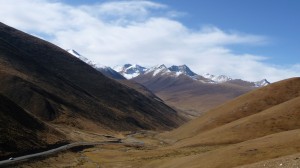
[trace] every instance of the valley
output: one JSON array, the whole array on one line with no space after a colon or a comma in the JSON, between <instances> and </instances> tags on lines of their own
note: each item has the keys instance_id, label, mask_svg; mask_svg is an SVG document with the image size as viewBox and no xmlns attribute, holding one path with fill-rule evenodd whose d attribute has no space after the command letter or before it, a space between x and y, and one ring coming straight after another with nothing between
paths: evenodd
<instances>
[{"instance_id":1,"label":"valley","mask_svg":"<svg viewBox=\"0 0 300 168\"><path fill-rule=\"evenodd\" d=\"M26 162L18 165L15 167L85 167L143 167L151 162L160 160L169 159L174 157L191 156L197 154L204 153L218 148L222 146L210 146L204 147L175 149L170 149L170 144L157 137L158 132L150 131L137 131L139 132L130 133L128 136L129 131L119 138L122 139L121 143L111 143L95 145L77 150L73 150L71 149L65 152L54 154L47 158L36 158L32 161ZM103 141L105 138L98 136L99 139L96 138L91 134L93 136L93 140L99 141ZM84 133L87 137L88 137L88 134Z\"/></svg>"},{"instance_id":2,"label":"valley","mask_svg":"<svg viewBox=\"0 0 300 168\"><path fill-rule=\"evenodd\" d=\"M300 77L294 77L271 83L264 79L254 82L231 78L223 75L217 76L208 74L199 76L185 65L167 67L163 64L149 68L128 64L114 68L102 67L90 61L74 50L65 50L53 44L1 23L0 24L0 134L0 157L4 167L20 167L24 168L47 167L103 167L164 168L199 167L204 168L259 167L263 166L274 167L299 167L300 139ZM4 161L12 163L4 166Z\"/></svg>"}]
</instances>

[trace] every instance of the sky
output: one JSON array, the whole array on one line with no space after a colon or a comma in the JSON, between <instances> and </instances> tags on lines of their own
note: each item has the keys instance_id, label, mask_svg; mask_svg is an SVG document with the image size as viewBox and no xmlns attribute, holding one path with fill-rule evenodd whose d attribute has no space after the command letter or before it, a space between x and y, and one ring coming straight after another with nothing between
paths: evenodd
<instances>
[{"instance_id":1,"label":"sky","mask_svg":"<svg viewBox=\"0 0 300 168\"><path fill-rule=\"evenodd\" d=\"M265 78L272 82L300 75L300 1L294 0L225 0L191 0L187 1L173 0L82 0L0 0L0 21L25 32L51 42L65 49L73 49L96 63L113 67L127 63L137 64L148 67L160 64L164 64L168 66L186 64L195 72L199 74L209 73L217 75L225 75L251 81L257 81Z\"/></svg>"}]
</instances>

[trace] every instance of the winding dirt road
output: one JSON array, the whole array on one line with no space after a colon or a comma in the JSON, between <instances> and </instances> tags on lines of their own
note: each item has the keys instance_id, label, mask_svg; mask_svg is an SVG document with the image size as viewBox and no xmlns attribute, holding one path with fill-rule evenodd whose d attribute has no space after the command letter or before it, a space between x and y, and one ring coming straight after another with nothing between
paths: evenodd
<instances>
[{"instance_id":1,"label":"winding dirt road","mask_svg":"<svg viewBox=\"0 0 300 168\"><path fill-rule=\"evenodd\" d=\"M65 145L61 146L57 148L42 152L38 153L32 154L27 155L14 158L10 160L9 159L7 160L0 161L0 167L8 166L14 164L21 162L27 161L34 158L51 155L57 153L62 152L60 151L65 151L72 148L77 147L81 147L95 145L115 144L118 143L123 144L120 138L115 140L106 141L98 142L78 142L72 143Z\"/></svg>"}]
</instances>

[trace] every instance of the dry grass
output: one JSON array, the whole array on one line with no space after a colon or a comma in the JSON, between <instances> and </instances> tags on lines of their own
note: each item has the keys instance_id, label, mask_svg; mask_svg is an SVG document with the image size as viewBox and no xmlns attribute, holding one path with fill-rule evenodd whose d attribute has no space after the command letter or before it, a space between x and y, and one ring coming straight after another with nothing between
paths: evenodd
<instances>
[{"instance_id":1,"label":"dry grass","mask_svg":"<svg viewBox=\"0 0 300 168\"><path fill-rule=\"evenodd\" d=\"M218 144L232 144L249 140L276 133L300 128L300 97L298 97L288 101L272 107L259 113L254 114L237 120L216 128L199 134L193 137L186 139L182 140L175 144L177 146L182 146L189 145L187 146Z\"/></svg>"},{"instance_id":2,"label":"dry grass","mask_svg":"<svg viewBox=\"0 0 300 168\"><path fill-rule=\"evenodd\" d=\"M66 135L66 138L75 141L104 141L107 137L103 133L113 134L111 130L134 130L143 128L152 129L166 129L173 128L185 121L174 111L152 95L146 89L142 94L115 81L107 78L89 66L72 57L65 51L51 44L32 37L0 23L0 56L0 74L1 78L0 91L18 105L9 103L8 111L2 111L1 122L11 124L12 127L2 125L1 131L6 130L0 138L7 137L0 143L12 145L10 137L24 138L30 143L30 147L44 145L38 143L57 140L54 133ZM52 157L36 160L30 163L26 163L17 167L163 167L189 167L226 168L244 165L294 154L300 152L300 78L293 78L269 85L246 94L213 109L194 120L173 131L156 136L153 132L143 132L127 136L124 142L130 143L136 141L145 141L145 146L130 144L119 144L98 146L80 151L65 152ZM183 102L180 107L185 110L201 99L192 100L195 93L203 95L213 92L223 101L233 89L226 86L212 88L204 84L201 89L194 93L186 92L182 96L187 102ZM196 85L193 81L184 86L182 84L188 80L156 79L157 83L153 88L160 92L163 88L155 88L160 84L176 86L168 90L171 92L177 89L191 88ZM183 100L172 98L174 104ZM225 90L224 94L219 95L220 89ZM243 89L233 94L242 94ZM19 112L18 115L12 116L13 112ZM31 117L32 113L40 118ZM126 136L118 133L119 138ZM31 113L29 116L24 109ZM16 109L17 105L22 107ZM46 125L43 121L50 123ZM48 133L44 134L45 129Z\"/></svg>"},{"instance_id":3,"label":"dry grass","mask_svg":"<svg viewBox=\"0 0 300 168\"><path fill-rule=\"evenodd\" d=\"M261 167L266 168L299 168L300 166L300 153L295 154L291 155L290 155L277 158L268 160L266 160L251 164L247 165L245 165L237 167L235 168L257 168Z\"/></svg>"},{"instance_id":4,"label":"dry grass","mask_svg":"<svg viewBox=\"0 0 300 168\"><path fill-rule=\"evenodd\" d=\"M216 168L220 167L225 168L230 168L236 166L253 163L264 160L292 154L300 152L300 129L296 130L288 131L270 135L236 144L229 145L225 147L201 154L190 156L183 157L179 158L170 158L161 160L157 160L152 162L144 167L159 167L163 168L168 167L176 168L187 167L192 168L196 167L211 168Z\"/></svg>"},{"instance_id":5,"label":"dry grass","mask_svg":"<svg viewBox=\"0 0 300 168\"><path fill-rule=\"evenodd\" d=\"M276 105L280 104L297 97L300 96L300 78L294 78L275 83L266 87L261 88L241 96L231 101L213 109L196 119L189 122L175 130L161 135L165 138L174 139L178 140L187 138L192 137L204 132L224 125L237 120L263 111Z\"/></svg>"}]
</instances>

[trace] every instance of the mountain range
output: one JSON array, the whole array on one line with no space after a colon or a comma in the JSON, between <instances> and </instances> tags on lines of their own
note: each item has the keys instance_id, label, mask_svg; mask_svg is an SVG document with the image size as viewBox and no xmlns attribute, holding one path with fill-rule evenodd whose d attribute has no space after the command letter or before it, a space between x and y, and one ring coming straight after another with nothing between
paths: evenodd
<instances>
[{"instance_id":1,"label":"mountain range","mask_svg":"<svg viewBox=\"0 0 300 168\"><path fill-rule=\"evenodd\" d=\"M184 65L167 67L163 64L148 68L135 64L126 64L122 66L116 66L112 68L94 63L74 50L67 50L67 51L109 77L115 79L119 82L134 88L139 91L148 95L156 95L166 103L179 111L181 115L187 118L193 118L198 116L216 106L254 89L271 84L265 79L255 82L250 82L239 79L233 79L224 75L216 76L208 74L203 75L199 75L193 72L188 66Z\"/></svg>"},{"instance_id":2,"label":"mountain range","mask_svg":"<svg viewBox=\"0 0 300 168\"><path fill-rule=\"evenodd\" d=\"M186 65L178 65L180 66L172 65L171 67L167 67L163 64L155 66L150 68L146 68L142 66L135 64L126 64L123 66L115 66L113 69L117 72L118 72L126 78L128 79L132 79L141 75L146 75L144 74L152 73L153 77L159 74L162 75L167 75L171 76L176 77L183 75L200 82L205 83L210 83L214 84L223 83L231 81L236 81L242 79L233 79L227 76L223 75L215 76L217 75L212 75L207 73L203 75L199 75L195 73ZM262 79L262 80L254 82L243 81L254 87L261 87L270 84L266 79Z\"/></svg>"},{"instance_id":3,"label":"mountain range","mask_svg":"<svg viewBox=\"0 0 300 168\"><path fill-rule=\"evenodd\" d=\"M126 64L126 66L120 67L114 67L115 70L134 81L143 85L159 97L169 105L176 109L185 116L189 118L193 118L201 115L212 108L217 106L250 91L270 84L266 79L256 82L250 82L239 79L232 79L223 75L218 77L211 75L202 76L195 73L186 65L176 66L174 65L168 68L164 64L148 68L137 65ZM136 77L130 78L132 73Z\"/></svg>"},{"instance_id":4,"label":"mountain range","mask_svg":"<svg viewBox=\"0 0 300 168\"><path fill-rule=\"evenodd\" d=\"M188 66L184 65L167 67L163 64L148 68L135 64L126 64L122 66L116 66L112 68L94 63L74 50L67 50L67 51L80 59L112 79L116 79L119 82L134 88L142 92L147 92L147 95L153 95L151 92L155 93L160 99L177 110L182 115L187 118L193 118L198 116L212 108L247 92L257 88L269 85L270 83L265 79L255 82L251 82L238 79L233 79L224 75L217 76L209 74L199 75L192 71Z\"/></svg>"},{"instance_id":5,"label":"mountain range","mask_svg":"<svg viewBox=\"0 0 300 168\"><path fill-rule=\"evenodd\" d=\"M271 83L267 79L263 79L259 81L253 82L246 81L239 79L233 79L227 76L223 75L218 76L207 73L203 75L199 75L195 73L186 65L180 65L178 66L174 65L167 67L163 64L155 66L148 68L135 64L125 64L122 66L116 66L112 68L107 66L95 63L87 58L83 56L73 49L67 49L68 52L73 55L90 65L107 76L116 79L125 79L125 78L129 80L139 76L151 73L153 77L158 74L162 75L167 75L171 76L176 77L183 75L200 82L205 83L220 84L218 83L233 82L240 81L246 83L250 86L257 87L261 87L266 86Z\"/></svg>"},{"instance_id":6,"label":"mountain range","mask_svg":"<svg viewBox=\"0 0 300 168\"><path fill-rule=\"evenodd\" d=\"M20 167L158 167L164 168L169 167L214 168L249 167L267 167L270 162L275 163L277 167L298 167L300 152L300 77L287 79L271 84L265 79L258 82L251 82L238 79L233 79L224 75L216 76L209 74L199 75L195 73L186 65L167 67L163 64L149 68L128 64L112 68L99 65L94 63L74 50L65 50L55 45L8 26L0 22L0 159ZM60 146L71 142L97 142L98 145L87 145L52 155L22 161L7 158L30 154ZM292 162L286 162L287 157L291 158ZM187 122L187 118L194 119Z\"/></svg>"}]
</instances>

